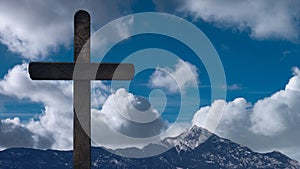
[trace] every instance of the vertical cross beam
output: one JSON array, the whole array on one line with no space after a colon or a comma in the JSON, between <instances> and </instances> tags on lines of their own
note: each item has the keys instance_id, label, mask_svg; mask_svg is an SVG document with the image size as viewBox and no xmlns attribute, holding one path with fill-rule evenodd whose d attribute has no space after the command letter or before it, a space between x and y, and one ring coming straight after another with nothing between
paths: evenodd
<instances>
[{"instance_id":1,"label":"vertical cross beam","mask_svg":"<svg viewBox=\"0 0 300 169\"><path fill-rule=\"evenodd\" d=\"M73 149L74 147L73 156L74 162L73 160L74 169L91 169L91 138L90 140L91 132L91 112L90 107L91 103L90 92L91 89L90 84L90 80L74 80L73 84L74 98L74 108L73 139ZM74 17L74 62L86 63L90 63L90 15L85 11L78 11Z\"/></svg>"}]
</instances>

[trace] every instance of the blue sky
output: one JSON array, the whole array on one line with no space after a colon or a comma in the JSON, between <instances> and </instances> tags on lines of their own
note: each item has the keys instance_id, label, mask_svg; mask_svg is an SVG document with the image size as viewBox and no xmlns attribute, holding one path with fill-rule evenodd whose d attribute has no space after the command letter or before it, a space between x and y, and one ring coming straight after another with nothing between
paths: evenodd
<instances>
[{"instance_id":1,"label":"blue sky","mask_svg":"<svg viewBox=\"0 0 300 169\"><path fill-rule=\"evenodd\" d=\"M31 61L71 62L73 58L72 35L72 21L74 12L79 9L86 9L92 15L92 32L96 31L107 23L122 16L142 12L163 12L181 17L192 23L204 33L216 50L223 65L227 83L226 98L223 103L224 113L238 111L241 106L241 111L249 114L246 121L244 115L236 113L231 116L224 115L224 121L221 121L216 133L239 142L259 151L268 151L277 149L299 160L300 156L297 152L300 148L298 135L292 137L285 134L292 127L292 131L299 129L299 112L294 104L297 100L300 88L299 75L294 67L300 68L300 17L300 6L297 0L284 2L279 0L274 1L254 1L252 5L245 1L236 3L223 1L189 0L185 2L148 0L146 1L108 1L70 4L66 2L38 3L33 5L30 12L29 5L25 2L21 5L14 1L8 2L1 2L0 25L0 54L1 58L0 69L0 117L3 125L15 125L23 127L32 134L31 138L27 138L33 144L25 145L3 143L0 147L26 146L40 148L68 149L68 144L72 141L70 135L60 136L71 129L70 123L66 125L60 135L53 133L52 126L59 122L54 120L56 113L62 113L58 117L67 117L69 122L72 113L66 110L62 112L58 111L71 99L70 82L40 82L32 84L26 77L26 64ZM191 122L202 126L203 122L195 122L194 113L205 113L214 106L211 101L211 88L208 73L203 64L198 58L188 47L174 39L165 36L150 34L144 34L125 39L113 47L105 57L109 61L120 61L135 52L149 48L160 48L171 52L187 63L197 68L198 74L197 78L200 97L199 106L186 109L188 115L187 124ZM159 88L167 97L166 109L162 117L171 123L175 121L182 95L189 99L190 104L194 103L193 86L185 85L186 93L169 92L162 83ZM157 69L149 69L138 73L129 86L128 91L123 95L139 95L147 98L155 87L151 86L151 78ZM100 111L103 104L109 104L105 100L111 96L110 82L103 82L98 86L99 92L93 93L97 98L94 106L95 112ZM230 123L232 128L237 128L244 120L247 128L246 136L240 135L244 131L230 130L225 132L223 127ZM159 92L155 95L159 100L151 104L158 110L165 104L162 96ZM160 65L163 69L175 74L177 62L169 64L168 68ZM288 142L284 139L279 143L274 143L270 141L278 137L294 138L295 142ZM258 121L269 122L273 129L262 127ZM48 101L59 96L63 97L61 104ZM293 95L288 92L287 84L293 87ZM41 140L48 140L46 143L32 139L35 135ZM284 108L276 108L277 104L286 106L288 110ZM271 123L263 118L276 118ZM275 144L264 149L263 144ZM125 34L127 21L121 31ZM282 97L293 101L285 103ZM252 137L252 142L242 139ZM19 15L8 11L20 11ZM253 9L243 8L249 4ZM54 11L44 7L50 5ZM257 144L252 143L257 139L259 140ZM245 100L234 100L241 97ZM50 89L49 94L44 90ZM294 121L287 121L293 117ZM155 114L155 109L150 111ZM45 144L53 141L50 145Z\"/></svg>"}]
</instances>

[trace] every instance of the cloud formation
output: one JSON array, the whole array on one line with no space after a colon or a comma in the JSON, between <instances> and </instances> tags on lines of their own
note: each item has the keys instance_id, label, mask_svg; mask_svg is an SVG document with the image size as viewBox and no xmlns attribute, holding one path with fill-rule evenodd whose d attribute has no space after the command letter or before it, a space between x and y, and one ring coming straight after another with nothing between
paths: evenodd
<instances>
[{"instance_id":1,"label":"cloud formation","mask_svg":"<svg viewBox=\"0 0 300 169\"><path fill-rule=\"evenodd\" d=\"M27 70L28 64L15 65L0 82L0 93L7 96L14 97L21 100L28 99L32 102L42 103L44 106L44 110L36 120L31 119L29 122L20 122L19 118L9 119L4 119L0 121L0 148L17 147L30 147L46 149L48 148L59 149L72 149L73 137L73 122L72 99L73 89L71 81L31 81ZM159 137L155 138L148 142L131 139L130 137L142 138L156 136L167 127L168 123L162 120L158 111L153 108L147 99L129 93L124 89L119 89L112 94L109 87L100 82L92 82L92 126L93 140L96 145L104 145L110 148L133 146L141 146L146 145L152 141L157 141ZM125 135L126 139L121 135Z\"/></svg>"},{"instance_id":2,"label":"cloud formation","mask_svg":"<svg viewBox=\"0 0 300 169\"><path fill-rule=\"evenodd\" d=\"M299 151L299 141L300 135L298 130L300 122L299 104L300 96L300 72L298 68L293 69L294 74L289 81L284 90L279 91L270 96L260 100L253 104L242 98L238 98L230 102L222 100L216 100L211 106L203 107L195 113L192 123L209 129L210 124L206 122L209 114L213 114L217 115L223 111L223 116L215 132L219 135L240 143L259 151L268 151L276 149L286 153L290 153L296 155L295 151ZM20 122L19 118L1 120L0 127L1 138L0 139L0 147L3 148L20 146L25 147L65 149L72 149L72 119L73 115L72 110L72 83L64 81L30 81L27 71L27 63L21 65L17 65L9 71L7 75L0 82L0 93L8 96L15 97L19 99L29 99L33 102L37 102L42 103L45 107L38 120L31 120L25 124ZM124 89L119 89L109 96L109 88L102 84L97 84L92 88L95 89L94 95L98 100L93 99L92 114L92 130L95 145L103 145L109 148L136 146L141 147L149 143L157 141L162 138L155 138L148 140L138 140L131 139L132 136L140 138L147 137L158 134L159 132L168 127L168 123L159 118L159 112L156 111L147 100L129 93ZM158 119L148 125L138 125L132 122L148 123L154 119ZM178 129L174 129L178 135ZM102 109L98 107L103 104ZM293 157L299 159L298 155ZM124 135L130 136L124 138Z\"/></svg>"},{"instance_id":3,"label":"cloud formation","mask_svg":"<svg viewBox=\"0 0 300 169\"><path fill-rule=\"evenodd\" d=\"M252 104L243 98L238 98L230 102L227 102L223 100L217 100L210 106L204 107L194 114L193 124L207 128L207 118L210 113L216 113L223 112L223 116L220 121L218 127L215 132L221 136L231 139L259 151L268 151L276 149L285 152L289 153L291 149L300 151L299 147L300 137L299 131L300 125L300 108L299 104L300 96L300 72L298 68L293 68L294 75L289 81L284 90L280 90L269 97L259 100L256 103ZM300 157L293 156L299 160Z\"/></svg>"},{"instance_id":4,"label":"cloud formation","mask_svg":"<svg viewBox=\"0 0 300 169\"><path fill-rule=\"evenodd\" d=\"M43 149L51 147L54 141L54 139L51 134L48 134L44 136L37 135L29 130L25 125L20 124L20 119L18 118L14 118L12 119L1 120L0 123L0 136L1 134L0 141L0 148L19 147L32 147L41 148Z\"/></svg>"},{"instance_id":5,"label":"cloud formation","mask_svg":"<svg viewBox=\"0 0 300 169\"><path fill-rule=\"evenodd\" d=\"M151 77L149 81L149 85L154 88L162 88L166 90L167 92L172 93L184 92L185 91L187 87L193 87L197 86L198 82L198 71L197 67L188 62L186 62L180 59L178 59L177 63L175 66L175 70L173 70L169 68L162 68L158 67L155 72L151 75Z\"/></svg>"},{"instance_id":6,"label":"cloud formation","mask_svg":"<svg viewBox=\"0 0 300 169\"><path fill-rule=\"evenodd\" d=\"M52 135L48 141L51 142L53 148L63 149L72 147L72 119L73 115L72 110L72 83L65 81L32 81L29 77L27 69L29 65L25 63L21 65L17 65L9 71L7 75L0 82L0 93L8 96L15 97L19 99L28 99L32 102L42 103L44 105L44 109L38 120L32 120L27 124L22 126L25 131L29 131L37 137L43 137L47 138L47 136ZM10 126L20 126L19 123L14 123L15 121L10 122L15 124ZM19 137L15 137L14 140L18 140L22 135Z\"/></svg>"},{"instance_id":7,"label":"cloud formation","mask_svg":"<svg viewBox=\"0 0 300 169\"><path fill-rule=\"evenodd\" d=\"M1 2L0 10L2 11L0 18L0 42L8 47L10 51L17 53L28 59L46 58L50 53L57 51L63 46L68 48L72 44L73 24L73 16L76 11L80 9L84 9L90 12L92 16L92 30L96 30L106 23L123 15L131 12L132 1L112 0L92 1L84 4L82 0L76 0L71 2L58 0L39 2L33 0L23 1L11 0ZM188 13L197 19L200 18L205 21L214 24L219 27L226 28L233 28L237 30L249 32L251 37L258 39L278 38L293 41L299 40L300 1L294 0L268 0L262 1L258 0L248 1L226 0L218 1L211 0L163 1L152 0L157 10L160 11ZM126 34L126 31L122 31L121 34Z\"/></svg>"},{"instance_id":8,"label":"cloud formation","mask_svg":"<svg viewBox=\"0 0 300 169\"><path fill-rule=\"evenodd\" d=\"M88 10L91 13L92 17L93 28L97 28L97 29L105 23L120 16L124 13L130 10L126 1L116 0L112 1L108 0L98 1L92 1L88 3L78 0L73 1L57 0L38 2L34 0L22 1L12 0L10 1L1 1L0 11L1 9L0 22L0 42L6 45L10 51L20 54L24 57L30 59L44 58L52 52L54 52L59 49L61 45L68 47L71 43L73 32L73 16L76 11L80 9Z\"/></svg>"},{"instance_id":9,"label":"cloud formation","mask_svg":"<svg viewBox=\"0 0 300 169\"><path fill-rule=\"evenodd\" d=\"M125 89L121 88L114 93L109 96L103 105L101 110L93 109L92 112L92 130L94 141L99 145L105 145L108 147L120 147L146 145L152 141L148 141L150 140L154 141L160 138L159 137L147 140L137 139L133 138L147 138L156 136L160 134L167 126L169 124L165 121L163 121L156 109L154 109L147 99L128 93Z\"/></svg>"},{"instance_id":10,"label":"cloud formation","mask_svg":"<svg viewBox=\"0 0 300 169\"><path fill-rule=\"evenodd\" d=\"M294 41L299 39L300 31L299 32L300 6L300 1L296 0L263 0L265 1L257 0L248 1L230 0L186 0L188 1L183 1L177 9L191 15L197 19L201 19L207 22L212 23L219 27L226 28L233 28L240 31L245 31L250 33L250 36L256 39L265 39L274 38Z\"/></svg>"}]
</instances>

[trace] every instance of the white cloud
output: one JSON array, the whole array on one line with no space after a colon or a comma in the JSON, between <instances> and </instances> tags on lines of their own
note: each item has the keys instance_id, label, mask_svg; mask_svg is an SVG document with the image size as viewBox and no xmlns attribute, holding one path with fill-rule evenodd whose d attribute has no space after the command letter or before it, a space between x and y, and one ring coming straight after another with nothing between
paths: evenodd
<instances>
[{"instance_id":1,"label":"white cloud","mask_svg":"<svg viewBox=\"0 0 300 169\"><path fill-rule=\"evenodd\" d=\"M254 105L253 109L253 113L251 117L252 126L250 127L251 131L257 134L259 134L269 136L283 132L288 128L286 119L289 115L289 106L287 105L284 97L287 96L288 98L286 91L280 91L268 98L262 99L264 100L260 100ZM275 98L278 97L280 98Z\"/></svg>"},{"instance_id":2,"label":"white cloud","mask_svg":"<svg viewBox=\"0 0 300 169\"><path fill-rule=\"evenodd\" d=\"M207 128L206 123L210 122L207 117L212 113L223 112L223 116L215 132L219 135L253 148L254 150L263 151L279 150L285 153L290 153L292 148L293 149L297 148L297 151L300 151L300 135L299 131L300 125L300 108L299 104L300 96L300 74L298 68L293 68L294 75L290 80L284 90L279 91L270 96L258 101L253 105L245 100L244 98L238 98L231 102L226 102L223 100L217 100L210 106L201 108L198 112L195 113L193 120L193 124ZM292 156L296 154L288 154L295 158L300 159L300 156Z\"/></svg>"},{"instance_id":3,"label":"white cloud","mask_svg":"<svg viewBox=\"0 0 300 169\"><path fill-rule=\"evenodd\" d=\"M251 130L255 133L264 135L268 136L269 135L281 134L279 133L285 132L291 128L299 128L298 124L296 124L300 122L300 105L297 103L300 99L300 72L297 67L293 68L294 75L289 81L284 90L279 91L274 94L270 97L260 100L254 105L253 110L253 114L251 118L252 125Z\"/></svg>"},{"instance_id":4,"label":"white cloud","mask_svg":"<svg viewBox=\"0 0 300 169\"><path fill-rule=\"evenodd\" d=\"M73 16L76 11L80 9L88 10L92 16L92 22L94 27L98 28L105 23L123 14L123 12L128 12L129 7L127 6L130 4L120 0L112 1L107 0L101 1L92 1L88 3L81 0L76 0L71 2L63 0L43 1L36 2L35 0L21 1L14 0L8 1L1 0L1 4L0 8L1 12L0 19L0 42L6 45L10 51L18 53L24 56L25 58L34 59L47 56L50 53L58 49L60 45L69 46L71 43L73 31Z\"/></svg>"},{"instance_id":5,"label":"white cloud","mask_svg":"<svg viewBox=\"0 0 300 169\"><path fill-rule=\"evenodd\" d=\"M94 109L99 109L104 103L110 94L111 92L111 90L109 86L107 86L100 81L91 81L92 90L91 91L91 108Z\"/></svg>"},{"instance_id":6,"label":"white cloud","mask_svg":"<svg viewBox=\"0 0 300 169\"><path fill-rule=\"evenodd\" d=\"M2 0L0 8L1 12L0 19L0 42L6 45L10 51L20 54L26 58L35 59L48 56L52 52L57 51L62 45L68 47L72 44L73 24L73 16L76 11L80 9L88 10L92 16L93 30L97 29L104 24L125 14L131 12L131 3L127 1L117 0L112 1L108 0L85 2L81 0L76 0L71 2L58 0L38 2L34 0L22 1L13 0L7 1ZM296 0L274 0L276 1L268 0L262 1L258 0L250 1L238 1L234 0L226 1L197 0L177 1L161 1L153 0L158 11L183 11L192 15L196 18L201 18L208 22L214 23L218 26L223 27L232 27L244 31L250 31L251 36L258 39L273 38L277 38L291 40L297 40L299 37L299 30L300 2ZM122 30L119 35L126 35L123 26L119 25Z\"/></svg>"},{"instance_id":7,"label":"white cloud","mask_svg":"<svg viewBox=\"0 0 300 169\"><path fill-rule=\"evenodd\" d=\"M248 120L249 116L247 117L248 114L246 109L245 108L250 105L247 103L245 99L241 98L238 98L233 101L228 103L223 100L218 100L214 101L212 105L201 108L200 110L196 112L192 121L194 125L195 124L202 127L206 128L211 131L214 132L215 126L211 126L211 123L214 123L212 119L218 119L217 116L218 118L222 112L223 114L220 121L219 122L218 126L222 126L218 128L217 128L216 132L221 135L228 135L228 133L236 132L236 127L239 128L244 128L248 125L244 122ZM215 115L215 116L210 115L212 114Z\"/></svg>"},{"instance_id":8,"label":"white cloud","mask_svg":"<svg viewBox=\"0 0 300 169\"><path fill-rule=\"evenodd\" d=\"M300 74L298 68L293 68L294 74L287 85L285 89L277 92L271 96L258 101L253 105L242 98L238 98L231 102L226 102L223 100L217 100L210 106L201 108L194 116L193 123L203 127L209 128L211 124L206 122L209 117L213 121L223 110L223 116L216 131L219 135L240 143L259 151L268 151L276 149L286 153L288 153L300 146L299 143L300 114L299 109L300 91ZM30 80L27 72L27 63L13 67L9 72L0 82L0 93L9 96L16 97L19 99L29 99L34 102L39 102L45 105L45 108L38 120L32 120L25 124L20 123L19 118L11 119L1 120L0 127L0 147L11 147L20 146L41 148L72 149L72 83L64 81L34 81ZM156 118L160 114L149 103L148 101L127 92L123 89L118 90L107 98L110 89L106 86L102 84L95 84L95 95L100 99L95 102L92 112L93 137L97 142L110 148L134 146L142 146L148 143L157 141L162 138L154 138L147 141L137 141L130 138L124 139L120 134L142 137L148 136L156 134L168 125L159 118L153 123L143 126L138 126L128 120L135 121L146 122ZM174 128L174 131L177 135L183 128ZM97 109L103 103L103 110ZM210 113L217 116L208 116ZM292 156L292 157L300 159L300 157ZM25 140L20 143L20 139Z\"/></svg>"},{"instance_id":9,"label":"white cloud","mask_svg":"<svg viewBox=\"0 0 300 169\"><path fill-rule=\"evenodd\" d=\"M232 28L244 31L250 32L251 37L258 39L276 38L294 41L299 39L300 32L299 30L300 8L300 1L296 0L254 0L250 1L228 0L187 0L182 3L178 10L186 12L190 14L196 18L200 18L207 22L213 23L219 27Z\"/></svg>"},{"instance_id":10,"label":"white cloud","mask_svg":"<svg viewBox=\"0 0 300 169\"><path fill-rule=\"evenodd\" d=\"M38 102L44 104L45 108L43 112L40 116L38 121L31 120L29 123L23 126L28 130L33 133L37 136L42 136L53 135L52 147L60 149L71 148L72 142L72 126L73 124L72 119L73 115L72 110L72 83L65 81L49 81L45 82L39 81L32 81L29 77L27 69L28 65L25 63L21 65L17 65L9 71L7 75L0 82L0 93L9 96L16 97L19 99L29 99L33 102ZM17 136L15 139L19 139Z\"/></svg>"},{"instance_id":11,"label":"white cloud","mask_svg":"<svg viewBox=\"0 0 300 169\"><path fill-rule=\"evenodd\" d=\"M198 80L198 71L196 67L188 62L178 59L178 63L175 66L175 70L173 70L169 68L156 68L156 71L151 75L151 79L149 81L149 85L154 88L157 88L155 87L166 89L168 92L173 93L183 92L185 91L187 87L193 87L197 86Z\"/></svg>"},{"instance_id":12,"label":"white cloud","mask_svg":"<svg viewBox=\"0 0 300 169\"><path fill-rule=\"evenodd\" d=\"M149 143L142 140L131 139L131 137L136 138L147 138L155 136L159 134L165 127L166 129L168 123L163 121L159 115L158 111L152 107L148 100L144 98L128 93L124 88L119 89L113 94L108 97L106 101L103 105L101 110L92 109L92 125L94 142L95 142L101 145L105 145L111 148L130 146L145 145ZM105 130L102 130L104 126Z\"/></svg>"},{"instance_id":13,"label":"white cloud","mask_svg":"<svg viewBox=\"0 0 300 169\"><path fill-rule=\"evenodd\" d=\"M41 136L37 135L32 132L27 128L24 125L20 124L20 119L18 118L12 118L14 119L10 119L2 120L0 122L0 136L1 134L0 141L0 147L4 148L13 147L32 147L43 148L47 148L51 147L54 141L54 139L51 134L49 134L45 136Z\"/></svg>"},{"instance_id":14,"label":"white cloud","mask_svg":"<svg viewBox=\"0 0 300 169\"><path fill-rule=\"evenodd\" d=\"M42 103L44 106L44 110L37 120L31 120L22 124L18 118L2 120L0 124L0 147L5 148L22 146L39 148L68 149L72 149L73 135L72 131L73 127L72 94L72 83L67 81L32 81L29 77L27 69L28 65L25 63L21 65L17 65L8 72L4 79L0 80L0 93L4 95L21 99L28 99L32 102ZM110 88L100 82L92 82L92 129L94 141L99 144L111 148L131 146L143 146L153 141L158 141L159 137L154 138L147 142L143 140L138 142L130 137L137 137L141 138L154 136L159 134L163 129L167 127L168 123L163 121L159 116L159 112L152 107L148 100L141 97L135 96L124 89L118 89L115 93L110 95ZM129 136L127 140L122 138L122 134ZM24 139L24 143L20 143L19 139Z\"/></svg>"},{"instance_id":15,"label":"white cloud","mask_svg":"<svg viewBox=\"0 0 300 169\"><path fill-rule=\"evenodd\" d=\"M289 82L286 86L286 90L292 90L300 92L300 72L299 68L295 67L293 69L294 75L289 81Z\"/></svg>"},{"instance_id":16,"label":"white cloud","mask_svg":"<svg viewBox=\"0 0 300 169\"><path fill-rule=\"evenodd\" d=\"M190 127L191 123L178 123L175 125L170 124L166 121L163 121L159 116L159 112L151 106L148 101L143 98L132 94L121 88L119 89L113 94L108 97L101 110L92 109L92 137L94 145L101 145L111 149L130 147L136 147L141 148L151 143L156 143L167 137L173 137L177 136L183 132L186 128ZM163 131L168 128L168 133ZM139 122L142 124L137 124L133 122Z\"/></svg>"}]
</instances>

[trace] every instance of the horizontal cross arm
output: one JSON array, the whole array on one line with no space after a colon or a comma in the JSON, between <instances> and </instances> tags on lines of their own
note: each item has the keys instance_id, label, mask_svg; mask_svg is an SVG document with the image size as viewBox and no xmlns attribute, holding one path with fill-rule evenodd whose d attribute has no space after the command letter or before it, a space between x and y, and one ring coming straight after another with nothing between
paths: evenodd
<instances>
[{"instance_id":1,"label":"horizontal cross arm","mask_svg":"<svg viewBox=\"0 0 300 169\"><path fill-rule=\"evenodd\" d=\"M31 62L29 65L29 72L31 80L131 80L134 76L134 64L122 63L123 64L115 63L74 63L60 62L56 63L50 62Z\"/></svg>"}]
</instances>

